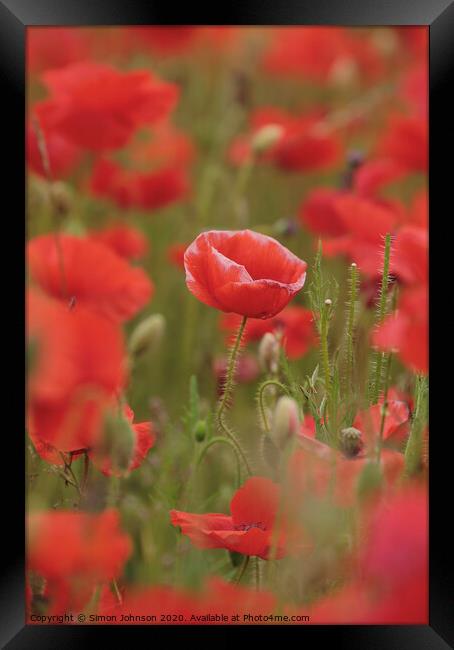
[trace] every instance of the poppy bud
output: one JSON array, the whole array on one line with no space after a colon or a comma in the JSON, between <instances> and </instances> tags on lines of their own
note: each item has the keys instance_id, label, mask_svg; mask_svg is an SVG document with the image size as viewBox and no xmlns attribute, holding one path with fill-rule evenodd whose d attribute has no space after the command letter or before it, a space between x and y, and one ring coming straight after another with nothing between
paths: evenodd
<instances>
[{"instance_id":1,"label":"poppy bud","mask_svg":"<svg viewBox=\"0 0 454 650\"><path fill-rule=\"evenodd\" d=\"M364 445L363 441L361 437L361 431L353 427L349 427L341 430L341 434L340 438L342 452L348 457L352 457L357 456L362 449Z\"/></svg>"},{"instance_id":2,"label":"poppy bud","mask_svg":"<svg viewBox=\"0 0 454 650\"><path fill-rule=\"evenodd\" d=\"M111 463L113 470L123 472L127 471L130 465L135 447L136 439L133 429L127 419L122 415L112 413L108 413L105 419L101 445L99 451L100 457L108 457Z\"/></svg>"},{"instance_id":3,"label":"poppy bud","mask_svg":"<svg viewBox=\"0 0 454 650\"><path fill-rule=\"evenodd\" d=\"M274 374L277 372L279 363L279 354L280 346L279 341L273 333L267 332L262 338L259 345L258 356L260 366L262 371Z\"/></svg>"},{"instance_id":4,"label":"poppy bud","mask_svg":"<svg viewBox=\"0 0 454 650\"><path fill-rule=\"evenodd\" d=\"M133 331L130 338L129 345L130 352L133 356L138 357L159 345L163 335L165 327L165 318L160 314L152 314L139 323Z\"/></svg>"},{"instance_id":5,"label":"poppy bud","mask_svg":"<svg viewBox=\"0 0 454 650\"><path fill-rule=\"evenodd\" d=\"M196 441L199 442L203 442L206 436L207 430L207 426L205 420L198 420L195 425L194 428L194 436Z\"/></svg>"},{"instance_id":6,"label":"poppy bud","mask_svg":"<svg viewBox=\"0 0 454 650\"><path fill-rule=\"evenodd\" d=\"M57 216L62 217L66 216L70 212L72 205L72 197L68 185L60 181L57 181L52 184L50 188L50 199Z\"/></svg>"},{"instance_id":7,"label":"poppy bud","mask_svg":"<svg viewBox=\"0 0 454 650\"><path fill-rule=\"evenodd\" d=\"M268 124L257 131L252 140L252 149L254 153L261 154L265 152L274 145L276 144L283 134L283 127L277 124Z\"/></svg>"},{"instance_id":8,"label":"poppy bud","mask_svg":"<svg viewBox=\"0 0 454 650\"><path fill-rule=\"evenodd\" d=\"M300 428L300 424L298 406L294 399L285 396L281 396L278 401L274 412L273 423L271 434L272 439L278 448L283 449L292 438L298 434Z\"/></svg>"}]
</instances>

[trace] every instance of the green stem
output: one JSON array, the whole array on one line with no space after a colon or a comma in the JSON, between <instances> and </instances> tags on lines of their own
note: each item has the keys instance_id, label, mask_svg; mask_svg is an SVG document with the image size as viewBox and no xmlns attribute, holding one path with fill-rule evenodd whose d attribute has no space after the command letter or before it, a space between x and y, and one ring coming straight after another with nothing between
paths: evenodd
<instances>
[{"instance_id":1,"label":"green stem","mask_svg":"<svg viewBox=\"0 0 454 650\"><path fill-rule=\"evenodd\" d=\"M325 306L324 305L321 317L320 329L321 329L320 335L321 333L320 339L322 362L324 372L325 386L325 390L328 395L331 388L331 378L329 357L328 340L328 319Z\"/></svg>"},{"instance_id":2,"label":"green stem","mask_svg":"<svg viewBox=\"0 0 454 650\"><path fill-rule=\"evenodd\" d=\"M276 380L265 380L260 386L258 392L258 399L260 411L261 416L265 432L269 432L270 430L267 419L265 407L264 402L264 392L267 387L272 385L280 388L284 392L288 395L291 395L287 389L283 384Z\"/></svg>"},{"instance_id":3,"label":"green stem","mask_svg":"<svg viewBox=\"0 0 454 650\"><path fill-rule=\"evenodd\" d=\"M418 375L416 379L415 398L415 409L412 421L410 433L405 452L405 472L407 476L412 476L416 474L421 470L421 466L423 447L423 440L422 435L427 415L427 380L424 376Z\"/></svg>"},{"instance_id":4,"label":"green stem","mask_svg":"<svg viewBox=\"0 0 454 650\"><path fill-rule=\"evenodd\" d=\"M250 557L249 555L245 556L245 557L239 572L238 576L235 580L235 584L239 584L241 581L244 575L249 564Z\"/></svg>"},{"instance_id":5,"label":"green stem","mask_svg":"<svg viewBox=\"0 0 454 650\"><path fill-rule=\"evenodd\" d=\"M238 355L244 330L247 322L247 318L245 315L242 320L233 346L230 353L228 363L225 382L224 391L216 413L216 418L218 427L236 448L244 464L249 475L252 475L252 471L245 454L240 444L232 430L227 425L224 418L224 412L227 407L228 403L233 391L237 355Z\"/></svg>"},{"instance_id":6,"label":"green stem","mask_svg":"<svg viewBox=\"0 0 454 650\"><path fill-rule=\"evenodd\" d=\"M357 265L353 262L350 267L350 276L349 280L350 284L350 289L348 315L347 328L347 348L346 355L347 359L346 376L346 403L349 407L351 397L354 365L354 356L353 347L354 337L355 315L357 295Z\"/></svg>"},{"instance_id":7,"label":"green stem","mask_svg":"<svg viewBox=\"0 0 454 650\"><path fill-rule=\"evenodd\" d=\"M242 458L240 454L237 446L228 438L217 436L206 442L200 451L195 464L195 470L197 470L202 461L206 454L209 448L215 444L225 444L232 448L235 453L236 457L238 461L237 468L237 484L240 485L241 467L241 462Z\"/></svg>"},{"instance_id":8,"label":"green stem","mask_svg":"<svg viewBox=\"0 0 454 650\"><path fill-rule=\"evenodd\" d=\"M378 307L377 321L376 326L380 325L384 320L386 313L388 285L389 283L389 274L391 250L391 237L390 233L387 233L385 239L384 259L382 275L382 280L380 292L380 299ZM379 398L382 379L382 368L384 357L384 353L377 351L376 358L375 378L373 382L371 393L371 404L376 404Z\"/></svg>"}]
</instances>

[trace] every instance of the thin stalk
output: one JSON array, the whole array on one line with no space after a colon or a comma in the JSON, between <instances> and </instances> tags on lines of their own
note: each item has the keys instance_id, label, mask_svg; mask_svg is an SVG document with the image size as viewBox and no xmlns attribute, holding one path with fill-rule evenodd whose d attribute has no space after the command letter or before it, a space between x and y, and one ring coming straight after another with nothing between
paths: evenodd
<instances>
[{"instance_id":1,"label":"thin stalk","mask_svg":"<svg viewBox=\"0 0 454 650\"><path fill-rule=\"evenodd\" d=\"M385 238L384 259L383 263L382 280L380 291L380 299L378 309L376 325L380 325L383 321L386 315L387 295L389 280L389 274L391 251L391 237L390 233L387 233ZM384 353L377 351L376 357L375 376L371 390L371 404L377 404L380 393L382 378L382 369L384 357Z\"/></svg>"},{"instance_id":2,"label":"thin stalk","mask_svg":"<svg viewBox=\"0 0 454 650\"><path fill-rule=\"evenodd\" d=\"M195 470L197 470L207 452L213 445L218 444L226 444L234 450L238 463L237 466L237 484L240 485L241 469L241 463L242 459L241 455L238 450L237 446L228 438L219 436L213 438L206 442L200 451L195 464Z\"/></svg>"},{"instance_id":3,"label":"thin stalk","mask_svg":"<svg viewBox=\"0 0 454 650\"><path fill-rule=\"evenodd\" d=\"M224 412L227 407L233 391L236 362L240 347L243 334L248 317L244 316L239 327L238 332L229 356L225 382L224 391L216 412L216 418L218 427L236 448L244 464L249 475L252 475L252 471L245 454L240 444L232 430L227 425L224 418Z\"/></svg>"},{"instance_id":4,"label":"thin stalk","mask_svg":"<svg viewBox=\"0 0 454 650\"><path fill-rule=\"evenodd\" d=\"M346 362L346 403L348 407L351 399L354 365L354 353L353 348L356 311L357 291L357 265L353 262L350 267L350 276L349 281L350 285L349 290L349 299L347 325L347 339Z\"/></svg>"},{"instance_id":5,"label":"thin stalk","mask_svg":"<svg viewBox=\"0 0 454 650\"><path fill-rule=\"evenodd\" d=\"M238 575L236 579L235 580L235 584L239 584L241 581L244 575L249 564L250 556L246 555L242 564Z\"/></svg>"},{"instance_id":6,"label":"thin stalk","mask_svg":"<svg viewBox=\"0 0 454 650\"><path fill-rule=\"evenodd\" d=\"M325 384L325 390L327 394L330 392L331 386L331 375L329 358L328 339L328 318L327 309L330 305L330 303L325 302L321 315L320 332L320 341L322 362Z\"/></svg>"},{"instance_id":7,"label":"thin stalk","mask_svg":"<svg viewBox=\"0 0 454 650\"><path fill-rule=\"evenodd\" d=\"M263 427L266 433L270 431L270 429L266 415L266 411L264 403L264 393L266 388L270 386L275 386L279 388L288 395L290 394L286 387L280 382L274 379L270 379L265 381L260 385L257 396L261 418L263 423Z\"/></svg>"},{"instance_id":8,"label":"thin stalk","mask_svg":"<svg viewBox=\"0 0 454 650\"><path fill-rule=\"evenodd\" d=\"M418 375L416 379L415 396L415 409L405 452L405 472L407 476L412 476L418 473L421 469L423 446L423 438L422 436L427 415L427 391L428 389L427 380L423 375Z\"/></svg>"}]
</instances>

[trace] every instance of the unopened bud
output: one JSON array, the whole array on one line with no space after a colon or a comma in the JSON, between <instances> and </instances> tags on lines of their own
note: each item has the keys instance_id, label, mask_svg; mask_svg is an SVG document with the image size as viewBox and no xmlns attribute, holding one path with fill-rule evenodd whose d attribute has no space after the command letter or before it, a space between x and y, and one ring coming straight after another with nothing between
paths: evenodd
<instances>
[{"instance_id":1,"label":"unopened bud","mask_svg":"<svg viewBox=\"0 0 454 650\"><path fill-rule=\"evenodd\" d=\"M205 421L206 420L198 420L194 427L194 436L196 441L198 442L202 442L205 440L207 431L207 425Z\"/></svg>"},{"instance_id":2,"label":"unopened bud","mask_svg":"<svg viewBox=\"0 0 454 650\"><path fill-rule=\"evenodd\" d=\"M353 427L349 427L341 430L341 449L344 454L348 457L353 457L358 455L363 448L364 444L361 435L362 437L361 431Z\"/></svg>"},{"instance_id":3,"label":"unopened bud","mask_svg":"<svg viewBox=\"0 0 454 650\"><path fill-rule=\"evenodd\" d=\"M60 181L57 181L52 184L50 188L50 199L53 207L58 217L64 217L71 211L73 201L71 193L67 184Z\"/></svg>"},{"instance_id":4,"label":"unopened bud","mask_svg":"<svg viewBox=\"0 0 454 650\"><path fill-rule=\"evenodd\" d=\"M297 403L292 398L285 396L281 396L278 401L274 413L271 434L272 439L278 448L284 448L291 439L299 433L300 425L298 407Z\"/></svg>"},{"instance_id":5,"label":"unopened bud","mask_svg":"<svg viewBox=\"0 0 454 650\"><path fill-rule=\"evenodd\" d=\"M122 415L116 414L109 412L105 418L101 444L97 453L100 457L109 459L111 466L114 471L124 472L128 470L132 459L136 442L136 438L133 430L128 420Z\"/></svg>"},{"instance_id":6,"label":"unopened bud","mask_svg":"<svg viewBox=\"0 0 454 650\"><path fill-rule=\"evenodd\" d=\"M276 144L283 134L283 127L277 124L268 124L257 131L254 136L252 142L252 149L254 153L259 154L263 153Z\"/></svg>"},{"instance_id":7,"label":"unopened bud","mask_svg":"<svg viewBox=\"0 0 454 650\"><path fill-rule=\"evenodd\" d=\"M274 374L278 371L279 361L280 344L278 339L273 333L267 332L262 338L259 345L258 356L260 366L262 371Z\"/></svg>"},{"instance_id":8,"label":"unopened bud","mask_svg":"<svg viewBox=\"0 0 454 650\"><path fill-rule=\"evenodd\" d=\"M129 345L130 352L133 356L138 357L150 350L155 349L159 344L165 331L165 318L160 314L152 314L139 323L133 331L130 338Z\"/></svg>"}]
</instances>

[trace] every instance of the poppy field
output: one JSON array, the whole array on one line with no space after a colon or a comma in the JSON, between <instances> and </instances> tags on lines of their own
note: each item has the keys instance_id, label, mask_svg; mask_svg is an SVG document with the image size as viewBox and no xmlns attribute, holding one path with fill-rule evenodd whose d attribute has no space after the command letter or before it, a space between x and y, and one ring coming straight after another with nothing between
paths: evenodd
<instances>
[{"instance_id":1,"label":"poppy field","mask_svg":"<svg viewBox=\"0 0 454 650\"><path fill-rule=\"evenodd\" d=\"M26 590L27 622L34 624L420 624L428 622L428 135L427 102L428 30L424 27L183 27L27 28L27 239Z\"/></svg>"}]
</instances>

